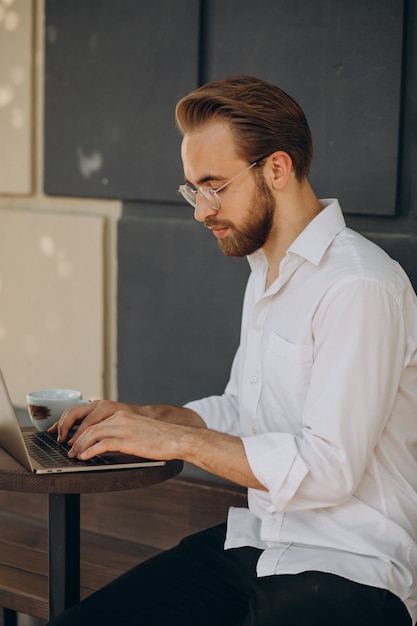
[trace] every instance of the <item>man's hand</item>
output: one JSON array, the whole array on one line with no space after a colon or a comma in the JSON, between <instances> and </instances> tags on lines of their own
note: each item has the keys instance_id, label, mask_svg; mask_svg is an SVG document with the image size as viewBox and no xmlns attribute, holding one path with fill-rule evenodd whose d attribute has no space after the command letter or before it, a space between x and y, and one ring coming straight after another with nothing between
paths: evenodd
<instances>
[{"instance_id":1,"label":"man's hand","mask_svg":"<svg viewBox=\"0 0 417 626\"><path fill-rule=\"evenodd\" d=\"M159 460L168 460L177 458L179 430L177 426L132 412L124 408L116 411L113 415L100 419L106 413L103 406L103 412L96 412L97 421L91 422L86 427L86 422L93 414L84 420L82 433L78 432L69 442L72 447L69 453L69 457L77 457L84 460L103 453L117 451L127 454L131 454Z\"/></svg>"},{"instance_id":2,"label":"man's hand","mask_svg":"<svg viewBox=\"0 0 417 626\"><path fill-rule=\"evenodd\" d=\"M193 410L182 407L171 405L162 404L146 405L139 405L129 404L105 400L96 400L87 404L82 404L64 411L59 421L50 428L49 432L58 432L58 441L62 442L67 440L70 430L76 426L78 426L77 430L68 441L68 445L73 445L84 431L89 427L111 417L120 411L124 411L130 414L154 419L169 423L187 425L200 428L206 427L203 421Z\"/></svg>"}]
</instances>

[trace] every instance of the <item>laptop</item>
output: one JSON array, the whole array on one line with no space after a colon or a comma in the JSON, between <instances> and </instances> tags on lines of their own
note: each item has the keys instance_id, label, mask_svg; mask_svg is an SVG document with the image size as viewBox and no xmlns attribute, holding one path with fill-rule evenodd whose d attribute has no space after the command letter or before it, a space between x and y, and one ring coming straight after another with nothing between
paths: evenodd
<instances>
[{"instance_id":1,"label":"laptop","mask_svg":"<svg viewBox=\"0 0 417 626\"><path fill-rule=\"evenodd\" d=\"M4 449L28 470L39 474L122 469L158 466L164 466L166 462L118 453L108 453L94 457L88 461L67 458L69 446L58 443L55 436L46 432L34 431L22 431L19 424L16 413L10 398L3 375L0 369L0 446Z\"/></svg>"}]
</instances>

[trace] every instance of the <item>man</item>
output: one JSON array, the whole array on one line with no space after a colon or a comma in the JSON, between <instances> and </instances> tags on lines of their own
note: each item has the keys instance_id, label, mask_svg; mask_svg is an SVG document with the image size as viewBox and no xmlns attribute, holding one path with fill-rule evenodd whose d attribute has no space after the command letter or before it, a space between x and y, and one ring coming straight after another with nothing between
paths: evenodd
<instances>
[{"instance_id":1,"label":"man","mask_svg":"<svg viewBox=\"0 0 417 626\"><path fill-rule=\"evenodd\" d=\"M230 509L227 523L186 539L178 546L141 565L59 617L52 624L122 624L212 626L409 625L417 619L416 567L417 563L417 306L415 294L404 272L382 250L346 227L337 199L318 201L307 179L312 153L310 130L301 108L279 88L256 78L236 76L209 83L182 99L177 107L177 123L183 135L182 156L186 181L179 191L194 206L195 218L212 231L225 255L248 257L251 268L243 309L241 339L225 393L178 407L164 405L140 406L100 401L65 411L56 427L63 441L74 423L80 424L69 455L84 459L111 449L161 459L181 459L248 488L248 509Z\"/></svg>"}]
</instances>

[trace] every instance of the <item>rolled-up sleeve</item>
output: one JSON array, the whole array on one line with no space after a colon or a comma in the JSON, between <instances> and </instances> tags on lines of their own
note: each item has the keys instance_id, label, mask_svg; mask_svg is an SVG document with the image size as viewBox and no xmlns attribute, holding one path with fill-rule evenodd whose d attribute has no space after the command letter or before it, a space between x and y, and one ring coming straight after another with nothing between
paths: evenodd
<instances>
[{"instance_id":1,"label":"rolled-up sleeve","mask_svg":"<svg viewBox=\"0 0 417 626\"><path fill-rule=\"evenodd\" d=\"M309 469L299 453L294 436L281 433L270 433L253 437L246 437L242 438L245 451L249 464L255 476L268 489L270 497L276 510L284 510L287 504L294 496L302 481L308 473Z\"/></svg>"}]
</instances>

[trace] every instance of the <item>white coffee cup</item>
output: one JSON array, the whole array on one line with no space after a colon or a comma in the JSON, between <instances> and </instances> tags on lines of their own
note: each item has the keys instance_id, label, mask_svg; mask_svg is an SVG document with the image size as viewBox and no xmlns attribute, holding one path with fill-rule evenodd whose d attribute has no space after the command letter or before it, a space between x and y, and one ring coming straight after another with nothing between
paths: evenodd
<instances>
[{"instance_id":1,"label":"white coffee cup","mask_svg":"<svg viewBox=\"0 0 417 626\"><path fill-rule=\"evenodd\" d=\"M82 395L80 391L69 389L64 389L58 388L56 389L46 389L34 391L27 394L27 404L29 416L32 422L39 431L44 431L58 421L64 410L82 404L88 404L88 401L82 400Z\"/></svg>"}]
</instances>

